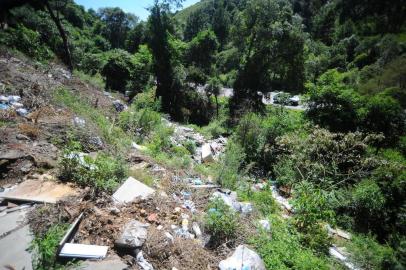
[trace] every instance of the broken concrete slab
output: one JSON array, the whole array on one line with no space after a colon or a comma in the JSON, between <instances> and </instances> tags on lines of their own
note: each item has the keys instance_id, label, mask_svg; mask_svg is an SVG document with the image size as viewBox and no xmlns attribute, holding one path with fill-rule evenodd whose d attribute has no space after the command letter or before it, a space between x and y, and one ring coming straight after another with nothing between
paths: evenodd
<instances>
[{"instance_id":1,"label":"broken concrete slab","mask_svg":"<svg viewBox=\"0 0 406 270\"><path fill-rule=\"evenodd\" d=\"M78 195L78 190L71 185L67 184L63 184L52 181L46 181L26 180L20 184L12 190L1 194L0 197L5 199L19 201L24 201L46 203L56 203L61 200L67 197L74 196Z\"/></svg>"},{"instance_id":2,"label":"broken concrete slab","mask_svg":"<svg viewBox=\"0 0 406 270\"><path fill-rule=\"evenodd\" d=\"M108 246L87 245L81 244L66 243L63 247L59 254L60 257L69 258L93 259L102 259L106 257L108 249Z\"/></svg>"},{"instance_id":3,"label":"broken concrete slab","mask_svg":"<svg viewBox=\"0 0 406 270\"><path fill-rule=\"evenodd\" d=\"M133 220L125 225L125 227L122 233L118 239L116 240L115 244L118 248L135 249L141 247L145 242L147 237L149 224L145 224L136 220Z\"/></svg>"},{"instance_id":4,"label":"broken concrete slab","mask_svg":"<svg viewBox=\"0 0 406 270\"><path fill-rule=\"evenodd\" d=\"M202 162L206 162L206 163L215 161L214 160L213 154L212 152L211 145L207 143L203 145L201 151L201 156Z\"/></svg>"},{"instance_id":5,"label":"broken concrete slab","mask_svg":"<svg viewBox=\"0 0 406 270\"><path fill-rule=\"evenodd\" d=\"M123 262L116 254L115 256L109 257L101 261L86 261L81 264L77 269L78 270L123 270L128 269L128 265Z\"/></svg>"},{"instance_id":6,"label":"broken concrete slab","mask_svg":"<svg viewBox=\"0 0 406 270\"><path fill-rule=\"evenodd\" d=\"M147 198L155 192L155 190L137 180L132 177L129 177L119 189L112 196L115 201L119 203L127 203L132 201L136 199L137 198L145 199Z\"/></svg>"},{"instance_id":7,"label":"broken concrete slab","mask_svg":"<svg viewBox=\"0 0 406 270\"><path fill-rule=\"evenodd\" d=\"M0 240L0 259L1 267L4 267L5 265L9 265L13 267L13 269L19 269L32 270L32 258L31 254L27 251L33 239L33 237L30 232L29 225L25 225L25 226L21 228L6 236Z\"/></svg>"},{"instance_id":8,"label":"broken concrete slab","mask_svg":"<svg viewBox=\"0 0 406 270\"><path fill-rule=\"evenodd\" d=\"M262 270L266 270L264 262L258 254L244 245L240 245L230 257L224 260L219 263L219 270L244 270L249 269Z\"/></svg>"}]
</instances>

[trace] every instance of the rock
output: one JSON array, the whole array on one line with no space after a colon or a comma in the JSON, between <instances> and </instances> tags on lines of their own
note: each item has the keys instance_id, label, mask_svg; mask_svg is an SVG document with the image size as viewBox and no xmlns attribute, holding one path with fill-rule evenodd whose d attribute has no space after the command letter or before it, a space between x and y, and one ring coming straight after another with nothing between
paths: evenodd
<instances>
[{"instance_id":1,"label":"rock","mask_svg":"<svg viewBox=\"0 0 406 270\"><path fill-rule=\"evenodd\" d=\"M153 266L143 257L143 254L141 250L137 255L136 259L137 263L138 266L143 270L154 270Z\"/></svg>"},{"instance_id":2,"label":"rock","mask_svg":"<svg viewBox=\"0 0 406 270\"><path fill-rule=\"evenodd\" d=\"M141 247L144 244L147 237L147 229L149 225L147 224L142 223L136 220L135 220L126 224L123 232L119 238L115 241L115 245L119 248L123 248L134 249Z\"/></svg>"},{"instance_id":3,"label":"rock","mask_svg":"<svg viewBox=\"0 0 406 270\"><path fill-rule=\"evenodd\" d=\"M210 144L205 144L202 146L201 155L202 162L213 162L214 160L212 150Z\"/></svg>"},{"instance_id":4,"label":"rock","mask_svg":"<svg viewBox=\"0 0 406 270\"><path fill-rule=\"evenodd\" d=\"M232 256L224 260L219 263L219 270L246 270L250 269L255 270L266 270L264 263L258 254L244 245L239 245L235 251Z\"/></svg>"},{"instance_id":5,"label":"rock","mask_svg":"<svg viewBox=\"0 0 406 270\"><path fill-rule=\"evenodd\" d=\"M155 190L137 180L132 177L129 177L119 189L112 196L115 201L119 203L125 203L130 202L134 200L138 197L142 199L145 199L151 195L155 192Z\"/></svg>"},{"instance_id":6,"label":"rock","mask_svg":"<svg viewBox=\"0 0 406 270\"><path fill-rule=\"evenodd\" d=\"M150 214L147 218L148 222L153 223L154 223L158 222L158 215L155 213Z\"/></svg>"}]
</instances>

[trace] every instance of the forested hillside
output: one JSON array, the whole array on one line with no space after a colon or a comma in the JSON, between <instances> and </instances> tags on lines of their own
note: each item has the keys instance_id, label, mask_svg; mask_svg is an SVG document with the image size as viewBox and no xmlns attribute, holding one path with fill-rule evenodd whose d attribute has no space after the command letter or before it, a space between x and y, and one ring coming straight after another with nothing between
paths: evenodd
<instances>
[{"instance_id":1,"label":"forested hillside","mask_svg":"<svg viewBox=\"0 0 406 270\"><path fill-rule=\"evenodd\" d=\"M255 209L252 220L260 218L270 221L270 232L262 230L256 233L238 226L240 217L225 206L211 201L204 211L204 229L212 238L203 249L218 259L225 254L223 248L234 249L239 243L249 244L261 257L267 269L406 269L406 5L404 1L352 0L204 0L184 9L179 9L182 0L156 0L149 8L150 15L145 22L117 7L86 10L72 0L0 1L0 52L29 59L41 69L58 63L64 65L80 80L125 100L129 106L113 116L100 110L96 101L95 109L71 108L75 112L85 112L97 125L103 122L102 133L113 147L107 147L108 158L97 164L112 173L102 172L97 177L109 177L114 174L114 156L125 156L115 139L134 142L152 160L188 175L195 175L238 193L238 200L252 202ZM225 151L209 162L195 162L196 151L201 145L194 139L173 142L175 131L165 125L167 120L187 126L208 139L228 138ZM100 190L99 186L78 176L71 164L63 164L74 182ZM331 253L331 247L345 247L345 261L334 260ZM160 260L170 261L143 251L159 270L172 265L154 264ZM339 228L350 233L351 237L338 238L329 228ZM275 194L289 202L289 207L280 212ZM14 91L13 84L0 89L2 95ZM7 127L12 121L0 118L0 127ZM104 188L104 181L101 190L111 193L115 188ZM75 143L81 143L75 134ZM207 269L207 264L197 269Z\"/></svg>"}]
</instances>

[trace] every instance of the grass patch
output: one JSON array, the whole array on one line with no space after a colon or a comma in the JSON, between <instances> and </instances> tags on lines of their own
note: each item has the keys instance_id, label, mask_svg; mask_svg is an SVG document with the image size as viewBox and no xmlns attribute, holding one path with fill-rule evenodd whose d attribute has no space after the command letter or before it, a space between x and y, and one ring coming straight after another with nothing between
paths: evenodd
<instances>
[{"instance_id":1,"label":"grass patch","mask_svg":"<svg viewBox=\"0 0 406 270\"><path fill-rule=\"evenodd\" d=\"M66 269L66 266L59 263L57 261L56 253L59 242L62 238L68 228L68 224L56 224L49 228L47 232L42 236L36 235L30 245L30 250L33 254L33 258L32 262L34 270L42 270L55 269L53 270L62 269Z\"/></svg>"},{"instance_id":2,"label":"grass patch","mask_svg":"<svg viewBox=\"0 0 406 270\"><path fill-rule=\"evenodd\" d=\"M79 96L75 95L71 92L65 88L61 87L54 92L54 99L57 104L63 104L77 114L89 121L95 124L98 128L104 140L109 144L115 148L114 150L123 151L128 148L131 144L132 140L120 127L116 125L116 122L109 119L100 111L95 108L88 102Z\"/></svg>"},{"instance_id":3,"label":"grass patch","mask_svg":"<svg viewBox=\"0 0 406 270\"><path fill-rule=\"evenodd\" d=\"M137 169L130 168L129 172L129 176L131 176L147 185L151 187L154 185L155 179L151 174L149 174L147 170L143 168Z\"/></svg>"},{"instance_id":4,"label":"grass patch","mask_svg":"<svg viewBox=\"0 0 406 270\"><path fill-rule=\"evenodd\" d=\"M78 70L74 70L73 74L81 80L90 84L97 88L101 89L101 90L105 89L105 82L102 76L98 73L96 75L92 76L83 72L83 71Z\"/></svg>"}]
</instances>

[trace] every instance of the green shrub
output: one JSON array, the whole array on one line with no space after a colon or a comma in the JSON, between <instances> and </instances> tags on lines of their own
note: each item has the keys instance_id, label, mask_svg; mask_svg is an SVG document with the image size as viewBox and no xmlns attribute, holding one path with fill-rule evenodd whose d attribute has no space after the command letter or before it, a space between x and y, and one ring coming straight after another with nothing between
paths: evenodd
<instances>
[{"instance_id":1,"label":"green shrub","mask_svg":"<svg viewBox=\"0 0 406 270\"><path fill-rule=\"evenodd\" d=\"M218 183L222 186L227 188L234 189L238 181L240 180L241 176L240 174L245 155L242 148L239 144L232 141L229 141L226 148L225 153L220 157L220 161L218 165L216 178Z\"/></svg>"},{"instance_id":2,"label":"green shrub","mask_svg":"<svg viewBox=\"0 0 406 270\"><path fill-rule=\"evenodd\" d=\"M271 190L267 185L263 190L259 191L252 191L249 186L244 190L240 192L239 193L239 197L244 201L250 201L254 204L254 208L260 212L263 216L267 216L274 213L278 212L279 208L278 204L275 201L272 195L272 191Z\"/></svg>"},{"instance_id":3,"label":"green shrub","mask_svg":"<svg viewBox=\"0 0 406 270\"><path fill-rule=\"evenodd\" d=\"M372 236L353 235L352 239L347 243L347 247L350 254L350 258L356 266L362 269L370 270L381 269L393 269L394 259L394 254L392 249L388 246L379 244Z\"/></svg>"},{"instance_id":4,"label":"green shrub","mask_svg":"<svg viewBox=\"0 0 406 270\"><path fill-rule=\"evenodd\" d=\"M94 160L88 156L84 156L83 160L79 159L78 152L73 152L68 149L66 149L60 162L61 166L60 171L60 179L67 181L72 181L82 186L88 186L94 189L95 193L104 192L112 193L123 180L126 176L127 172L123 162L118 158L109 156L103 153L98 155Z\"/></svg>"},{"instance_id":5,"label":"green shrub","mask_svg":"<svg viewBox=\"0 0 406 270\"><path fill-rule=\"evenodd\" d=\"M238 225L236 213L227 206L221 199L217 198L208 204L207 211L204 221L204 227L211 236L210 242L215 246L234 239L236 236Z\"/></svg>"},{"instance_id":6,"label":"green shrub","mask_svg":"<svg viewBox=\"0 0 406 270\"><path fill-rule=\"evenodd\" d=\"M319 253L328 253L328 249L331 245L331 240L327 234L327 230L323 227L322 222L326 221L334 225L334 220L335 214L331 207L328 195L321 190L315 189L309 182L303 182L300 184L295 186L295 191L293 203L293 206L295 210L294 223L300 233L300 236L302 244Z\"/></svg>"},{"instance_id":7,"label":"green shrub","mask_svg":"<svg viewBox=\"0 0 406 270\"><path fill-rule=\"evenodd\" d=\"M317 269L321 270L336 269L332 264L331 266L325 256L316 255L309 249L301 245L299 234L283 220L281 218L278 214L268 216L271 224L271 235L263 231L251 237L249 242L259 254L263 260L266 266L266 269L281 270L291 269L304 270L310 270Z\"/></svg>"},{"instance_id":8,"label":"green shrub","mask_svg":"<svg viewBox=\"0 0 406 270\"><path fill-rule=\"evenodd\" d=\"M161 107L160 100L155 98L155 90L154 92L151 88L150 90L137 94L132 101L131 108L131 109L135 110L146 109L150 109L155 111L159 111Z\"/></svg>"},{"instance_id":9,"label":"green shrub","mask_svg":"<svg viewBox=\"0 0 406 270\"><path fill-rule=\"evenodd\" d=\"M183 145L187 150L190 153L188 154L194 155L196 151L196 143L194 141L190 140L186 140L183 144Z\"/></svg>"},{"instance_id":10,"label":"green shrub","mask_svg":"<svg viewBox=\"0 0 406 270\"><path fill-rule=\"evenodd\" d=\"M32 242L31 241L30 249L33 253L33 259L32 263L35 270L61 269L65 269L65 267L57 262L56 252L60 241L64 235L68 227L68 224L56 224L49 228L45 235L39 236L35 236Z\"/></svg>"}]
</instances>

